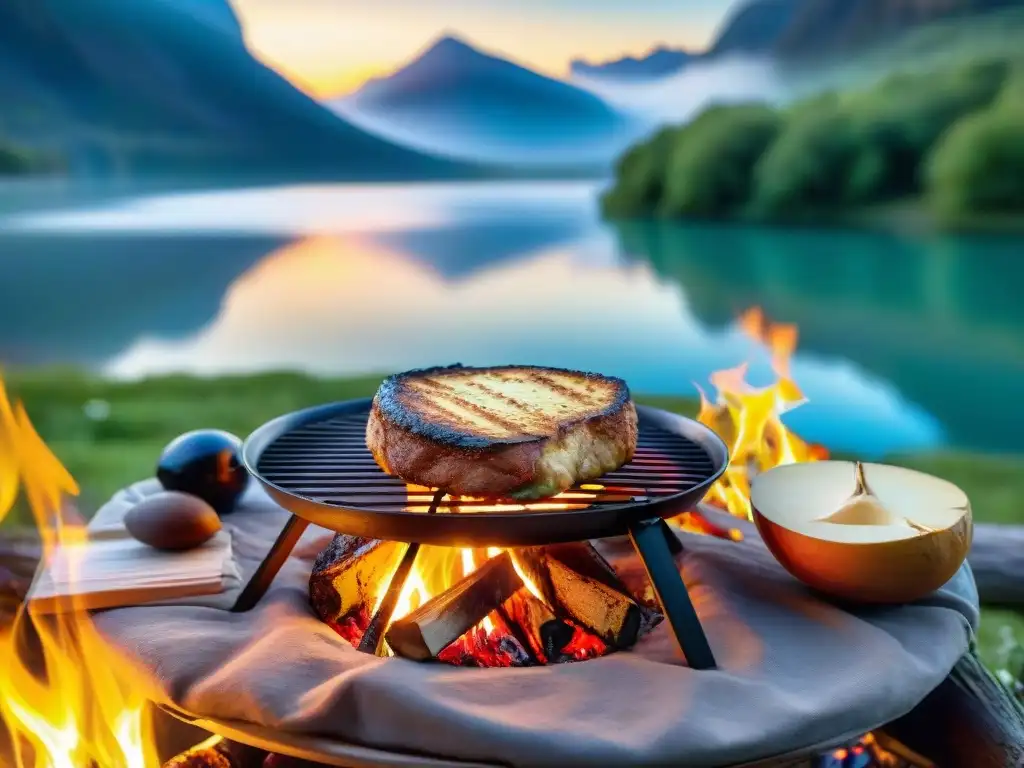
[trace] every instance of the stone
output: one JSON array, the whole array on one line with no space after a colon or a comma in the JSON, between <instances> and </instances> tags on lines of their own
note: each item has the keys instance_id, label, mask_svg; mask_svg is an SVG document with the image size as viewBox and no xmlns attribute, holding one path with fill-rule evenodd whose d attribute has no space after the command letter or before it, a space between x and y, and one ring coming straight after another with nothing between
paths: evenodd
<instances>
[{"instance_id":1,"label":"stone","mask_svg":"<svg viewBox=\"0 0 1024 768\"><path fill-rule=\"evenodd\" d=\"M203 500L193 495L177 492L165 491L148 497L133 507L125 514L124 521L125 527L133 538L157 549L175 551L191 549L199 546L212 538L221 528L220 519L213 507Z\"/></svg>"},{"instance_id":2,"label":"stone","mask_svg":"<svg viewBox=\"0 0 1024 768\"><path fill-rule=\"evenodd\" d=\"M164 489L191 494L208 502L219 515L228 514L234 510L249 481L249 474L244 465L241 454L242 441L237 437L225 431L207 429L189 432L181 435L168 444L162 453L158 462L156 475Z\"/></svg>"}]
</instances>

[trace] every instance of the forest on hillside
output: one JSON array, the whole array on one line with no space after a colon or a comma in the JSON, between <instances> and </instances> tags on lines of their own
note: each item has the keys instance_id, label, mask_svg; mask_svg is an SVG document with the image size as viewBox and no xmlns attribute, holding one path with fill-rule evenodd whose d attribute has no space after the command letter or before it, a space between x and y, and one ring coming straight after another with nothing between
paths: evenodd
<instances>
[{"instance_id":1,"label":"forest on hillside","mask_svg":"<svg viewBox=\"0 0 1024 768\"><path fill-rule=\"evenodd\" d=\"M1024 58L999 57L988 60L974 60L936 72L903 72L890 75L870 87L823 93L780 109L762 104L712 106L687 125L667 127L627 151L616 163L615 183L601 199L605 216L622 219L652 217L792 222L821 220L909 200L921 200L942 226L957 227L993 217L1024 213Z\"/></svg>"}]
</instances>

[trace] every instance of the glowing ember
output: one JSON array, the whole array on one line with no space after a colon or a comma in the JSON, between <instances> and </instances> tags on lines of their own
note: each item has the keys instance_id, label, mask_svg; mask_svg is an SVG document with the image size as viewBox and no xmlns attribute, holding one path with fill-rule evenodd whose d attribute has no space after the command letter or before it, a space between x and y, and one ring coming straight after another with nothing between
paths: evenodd
<instances>
[{"instance_id":1,"label":"glowing ember","mask_svg":"<svg viewBox=\"0 0 1024 768\"><path fill-rule=\"evenodd\" d=\"M35 624L41 664L30 664L18 641L19 629L28 629L26 616L20 614L13 630L6 630L0 636L0 721L12 738L14 768L145 768L159 763L148 734L145 699L133 692L92 625L88 613L71 605L66 612ZM56 546L85 539L84 527L65 521L61 513L65 496L78 494L78 486L34 430L21 403L11 403L0 378L0 522L9 514L22 490L42 539L44 558L50 557ZM46 669L43 677L34 670Z\"/></svg>"},{"instance_id":2,"label":"glowing ember","mask_svg":"<svg viewBox=\"0 0 1024 768\"><path fill-rule=\"evenodd\" d=\"M729 447L730 463L725 473L708 494L706 501L742 518L751 519L749 492L751 478L757 473L785 464L826 459L829 453L823 446L808 444L786 428L781 419L782 415L806 402L803 393L791 377L789 363L796 346L798 335L797 326L771 323L756 306L744 313L738 322L743 331L770 350L776 381L763 389L751 386L746 382L747 364L711 374L710 381L717 391L716 402L710 402L701 390L701 407L697 419L715 431ZM688 521L683 521L683 526L691 530L695 527Z\"/></svg>"}]
</instances>

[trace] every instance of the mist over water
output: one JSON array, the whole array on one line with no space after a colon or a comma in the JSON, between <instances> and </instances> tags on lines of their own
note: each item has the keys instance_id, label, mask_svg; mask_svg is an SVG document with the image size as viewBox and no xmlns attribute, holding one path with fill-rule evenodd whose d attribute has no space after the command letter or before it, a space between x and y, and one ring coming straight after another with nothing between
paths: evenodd
<instances>
[{"instance_id":1,"label":"mist over water","mask_svg":"<svg viewBox=\"0 0 1024 768\"><path fill-rule=\"evenodd\" d=\"M601 99L625 119L617 130L597 135L582 126L550 125L524 117L518 125L503 119L501 130L480 128L496 121L495 116L458 109L445 112L416 110L380 116L362 109L358 98L351 97L325 102L328 107L361 129L406 146L437 155L465 160L523 165L587 165L610 167L612 161L631 145L665 124L687 123L705 109L718 104L761 102L777 104L792 99L796 92L768 58L738 56L705 61L693 61L676 74L645 81L573 76L566 82Z\"/></svg>"},{"instance_id":2,"label":"mist over water","mask_svg":"<svg viewBox=\"0 0 1024 768\"><path fill-rule=\"evenodd\" d=\"M691 62L679 72L666 77L644 82L629 82L580 77L572 78L573 84L590 91L621 111L645 122L652 129L667 123L683 123L692 119L705 109L713 105L752 102L782 103L792 97L793 91L769 60L750 56Z\"/></svg>"}]
</instances>

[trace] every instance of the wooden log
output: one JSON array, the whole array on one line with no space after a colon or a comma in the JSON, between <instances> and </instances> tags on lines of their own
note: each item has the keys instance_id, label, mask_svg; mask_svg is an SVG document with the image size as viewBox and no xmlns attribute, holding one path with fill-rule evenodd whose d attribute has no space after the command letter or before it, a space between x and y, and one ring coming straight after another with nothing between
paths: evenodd
<instances>
[{"instance_id":1,"label":"wooden log","mask_svg":"<svg viewBox=\"0 0 1024 768\"><path fill-rule=\"evenodd\" d=\"M315 763L301 758L296 758L278 754L269 754L264 761L261 768L323 768L323 764L319 763Z\"/></svg>"},{"instance_id":2,"label":"wooden log","mask_svg":"<svg viewBox=\"0 0 1024 768\"><path fill-rule=\"evenodd\" d=\"M377 607L358 645L358 650L380 656L385 655L385 631L389 625L401 594L414 566L419 553L420 543L414 542L407 545L387 587L384 597ZM430 505L424 514L435 514L445 493L439 489L434 492Z\"/></svg>"},{"instance_id":3,"label":"wooden log","mask_svg":"<svg viewBox=\"0 0 1024 768\"><path fill-rule=\"evenodd\" d=\"M945 681L908 714L881 729L882 733L893 738L915 752L933 761L943 768L1013 768L1024 766L1024 709L1005 687L985 668L973 650L961 658Z\"/></svg>"},{"instance_id":4,"label":"wooden log","mask_svg":"<svg viewBox=\"0 0 1024 768\"><path fill-rule=\"evenodd\" d=\"M563 616L594 634L609 646L619 648L632 646L638 638L643 616L638 605L622 586L614 572L588 542L576 544L562 544L511 550L513 562L532 591L551 607L556 616Z\"/></svg>"},{"instance_id":5,"label":"wooden log","mask_svg":"<svg viewBox=\"0 0 1024 768\"><path fill-rule=\"evenodd\" d=\"M576 631L574 627L556 616L549 607L532 595L525 587L521 587L500 609L502 618L516 638L529 649L538 664L549 664L569 661L572 657L565 652L573 639Z\"/></svg>"},{"instance_id":6,"label":"wooden log","mask_svg":"<svg viewBox=\"0 0 1024 768\"><path fill-rule=\"evenodd\" d=\"M464 634L438 654L437 660L454 666L486 668L537 666L538 662L525 643L514 634L499 610L492 614L493 631L479 625Z\"/></svg>"},{"instance_id":7,"label":"wooden log","mask_svg":"<svg viewBox=\"0 0 1024 768\"><path fill-rule=\"evenodd\" d=\"M267 755L265 751L215 736L206 740L164 763L163 768L262 768Z\"/></svg>"},{"instance_id":8,"label":"wooden log","mask_svg":"<svg viewBox=\"0 0 1024 768\"><path fill-rule=\"evenodd\" d=\"M988 524L975 524L972 545L968 558L977 586L981 603L990 605L1024 606L1024 526Z\"/></svg>"},{"instance_id":9,"label":"wooden log","mask_svg":"<svg viewBox=\"0 0 1024 768\"><path fill-rule=\"evenodd\" d=\"M449 645L491 613L503 605L523 584L507 551L503 552L488 561L447 590L433 597L407 616L391 625L385 636L388 644L395 654L411 659L426 660L435 658Z\"/></svg>"},{"instance_id":10,"label":"wooden log","mask_svg":"<svg viewBox=\"0 0 1024 768\"><path fill-rule=\"evenodd\" d=\"M320 618L351 643L358 644L368 628L380 589L385 587L407 548L406 544L337 534L327 548L320 553L313 566L309 586L311 605Z\"/></svg>"}]
</instances>

